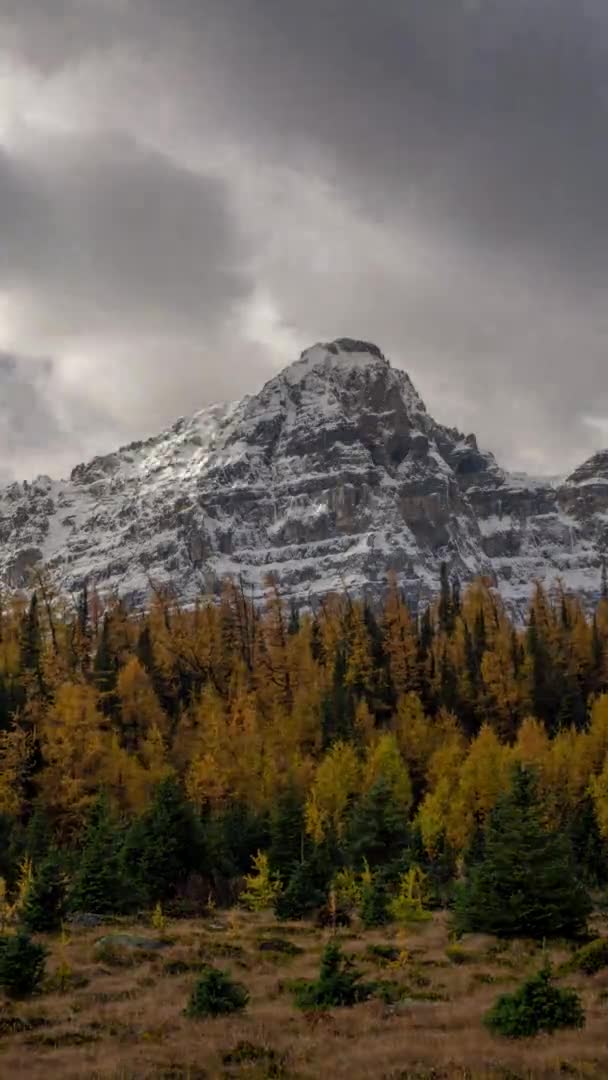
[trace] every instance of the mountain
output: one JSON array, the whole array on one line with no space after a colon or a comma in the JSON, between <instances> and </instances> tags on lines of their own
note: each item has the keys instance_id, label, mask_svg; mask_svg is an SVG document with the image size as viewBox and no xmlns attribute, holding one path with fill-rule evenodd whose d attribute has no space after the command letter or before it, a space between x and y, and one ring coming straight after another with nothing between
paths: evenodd
<instances>
[{"instance_id":1,"label":"mountain","mask_svg":"<svg viewBox=\"0 0 608 1080\"><path fill-rule=\"evenodd\" d=\"M185 603L201 593L217 594L226 575L239 577L258 596L269 573L275 576L284 594L303 604L334 589L375 596L383 592L392 569L413 604L435 594L442 560L464 581L483 573L495 583L511 609L522 612L534 579L550 584L560 576L566 586L592 600L599 594L602 554L608 550L608 451L597 453L561 482L508 473L470 436L434 422L404 370L394 369L375 345L346 338L311 347L253 396L205 409L162 433L76 467L68 480L15 483L0 492L0 582L12 588L26 587L31 567L44 560L62 590L77 591L86 581L142 604L153 584L171 584Z\"/></svg>"}]
</instances>

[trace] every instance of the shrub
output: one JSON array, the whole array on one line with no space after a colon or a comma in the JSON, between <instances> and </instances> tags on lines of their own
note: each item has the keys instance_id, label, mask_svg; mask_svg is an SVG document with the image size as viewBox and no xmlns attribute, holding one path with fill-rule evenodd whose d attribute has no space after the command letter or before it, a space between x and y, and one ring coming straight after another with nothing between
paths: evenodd
<instances>
[{"instance_id":1,"label":"shrub","mask_svg":"<svg viewBox=\"0 0 608 1080\"><path fill-rule=\"evenodd\" d=\"M399 961L401 954L400 949L394 945L382 944L373 944L367 946L366 953L368 957L378 963L383 965L395 963Z\"/></svg>"},{"instance_id":2,"label":"shrub","mask_svg":"<svg viewBox=\"0 0 608 1080\"><path fill-rule=\"evenodd\" d=\"M466 950L457 944L452 944L447 947L445 951L448 960L455 965L461 965L473 962L477 959L475 954Z\"/></svg>"},{"instance_id":3,"label":"shrub","mask_svg":"<svg viewBox=\"0 0 608 1080\"><path fill-rule=\"evenodd\" d=\"M570 989L562 990L552 983L551 968L547 965L542 970L522 984L514 993L501 995L484 1018L484 1023L492 1033L513 1038L523 1038L533 1036L541 1032L551 1032L564 1028L583 1028L585 1020L584 1013L578 993Z\"/></svg>"},{"instance_id":4,"label":"shrub","mask_svg":"<svg viewBox=\"0 0 608 1080\"><path fill-rule=\"evenodd\" d=\"M245 987L241 984L234 982L227 972L211 967L206 968L194 987L187 1007L185 1011L185 1015L192 1018L211 1017L243 1011L249 999L249 994Z\"/></svg>"},{"instance_id":5,"label":"shrub","mask_svg":"<svg viewBox=\"0 0 608 1080\"><path fill-rule=\"evenodd\" d=\"M351 1006L371 995L373 988L369 985L361 983L361 974L354 966L351 959L344 955L340 946L335 942L330 942L325 948L321 961L319 979L312 981L303 981L296 986L294 992L294 1000L297 1007L305 1011L321 1010L335 1006Z\"/></svg>"},{"instance_id":6,"label":"shrub","mask_svg":"<svg viewBox=\"0 0 608 1080\"><path fill-rule=\"evenodd\" d=\"M20 933L16 935L4 935L0 937L0 985L8 997L19 998L30 996L40 986L45 974L46 949L41 945L33 942L27 934Z\"/></svg>"},{"instance_id":7,"label":"shrub","mask_svg":"<svg viewBox=\"0 0 608 1080\"><path fill-rule=\"evenodd\" d=\"M608 965L608 938L601 938L591 942L577 950L567 967L573 970L578 970L590 975L594 974Z\"/></svg>"},{"instance_id":8,"label":"shrub","mask_svg":"<svg viewBox=\"0 0 608 1080\"><path fill-rule=\"evenodd\" d=\"M426 909L426 874L417 866L413 866L402 875L399 881L397 894L389 904L389 912L396 921L406 924L426 921L432 918L431 912Z\"/></svg>"},{"instance_id":9,"label":"shrub","mask_svg":"<svg viewBox=\"0 0 608 1080\"><path fill-rule=\"evenodd\" d=\"M272 872L270 868L268 855L259 851L253 858L254 872L245 877L245 888L239 899L250 911L261 911L273 906L281 892L282 887L278 875Z\"/></svg>"}]
</instances>

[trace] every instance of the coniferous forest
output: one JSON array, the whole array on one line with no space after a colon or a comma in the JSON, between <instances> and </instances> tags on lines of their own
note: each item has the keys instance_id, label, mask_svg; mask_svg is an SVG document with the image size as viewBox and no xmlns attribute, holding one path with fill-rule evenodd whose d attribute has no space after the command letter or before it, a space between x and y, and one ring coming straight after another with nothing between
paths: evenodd
<instances>
[{"instance_id":1,"label":"coniferous forest","mask_svg":"<svg viewBox=\"0 0 608 1080\"><path fill-rule=\"evenodd\" d=\"M316 1076L340 1059L339 1076L512 1077L605 1075L608 1062L603 1034L608 964L608 586L591 613L573 595L536 586L524 621L515 623L490 585L480 580L463 591L443 566L437 601L414 615L393 581L378 607L345 594L329 596L309 611L297 612L269 580L263 605L255 605L240 586L227 582L220 600L185 608L160 589L144 612L85 588L77 597L59 597L45 572L38 572L32 594L5 597L0 605L0 1062L10 1075L115 1077ZM203 1045L195 1030L199 1020L209 1021Z\"/></svg>"},{"instance_id":2,"label":"coniferous forest","mask_svg":"<svg viewBox=\"0 0 608 1080\"><path fill-rule=\"evenodd\" d=\"M456 906L460 919L485 929L545 935L584 924L588 892L608 883L608 598L587 614L574 596L535 589L524 628L512 622L494 591L479 581L462 593L443 568L439 600L414 619L394 582L380 610L345 596L332 596L302 615L289 608L270 582L263 608L256 608L238 586L227 583L220 603L185 609L159 592L146 613L132 613L119 601L103 606L97 593L85 591L70 604L55 595L43 574L30 598L5 598L0 609L0 872L8 898L17 887L25 859L40 890L52 889L53 867L66 883L67 910L122 911L157 904L233 903L260 852L278 913L296 918L324 906L335 884L366 873L377 894L369 908L395 903L408 871L424 878L428 904ZM507 875L520 858L517 847L535 848L532 880L519 882L541 908L504 912L492 859ZM546 906L539 883L546 862Z\"/></svg>"}]
</instances>

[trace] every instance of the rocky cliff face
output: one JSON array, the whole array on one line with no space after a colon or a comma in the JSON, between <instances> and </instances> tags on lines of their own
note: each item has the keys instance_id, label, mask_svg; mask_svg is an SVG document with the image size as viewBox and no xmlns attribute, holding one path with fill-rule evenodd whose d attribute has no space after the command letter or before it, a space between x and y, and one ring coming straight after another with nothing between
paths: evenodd
<instances>
[{"instance_id":1,"label":"rocky cliff face","mask_svg":"<svg viewBox=\"0 0 608 1080\"><path fill-rule=\"evenodd\" d=\"M55 482L45 477L0 491L0 580L9 587L26 588L31 567L44 560L63 590L78 590L87 579L102 591L115 591L138 603L144 602L151 584L171 584L186 603L200 593L217 594L226 575L238 577L260 595L267 575L276 575L284 594L304 603L333 589L380 595L392 569L414 604L435 593L441 560L464 581L482 573L492 579L511 608L521 611L535 578L550 583L558 577L591 600L599 593L601 553L608 550L608 450L594 456L560 484L505 473L488 452L479 451L475 438L437 424L429 415L406 373L391 367L376 345L342 339L313 347L251 397L235 403L208 408L157 436L75 468L69 480Z\"/></svg>"}]
</instances>

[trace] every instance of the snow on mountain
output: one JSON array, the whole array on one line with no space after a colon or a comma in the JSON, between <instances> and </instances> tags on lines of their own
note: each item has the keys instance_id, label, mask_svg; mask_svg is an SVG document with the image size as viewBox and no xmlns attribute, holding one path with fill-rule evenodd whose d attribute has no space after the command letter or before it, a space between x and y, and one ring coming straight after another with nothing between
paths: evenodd
<instances>
[{"instance_id":1,"label":"snow on mountain","mask_svg":"<svg viewBox=\"0 0 608 1080\"><path fill-rule=\"evenodd\" d=\"M46 477L0 490L0 583L13 588L27 587L31 567L46 562L62 589L75 592L86 581L142 604L152 584L171 584L186 603L201 593L216 595L226 575L238 577L259 596L270 573L277 578L284 594L304 604L333 589L379 596L393 570L413 604L430 597L435 591L442 560L464 581L482 573L495 583L512 609L521 611L535 579L551 584L558 578L591 600L599 590L601 555L608 547L608 450L593 456L564 481L508 474L469 436L434 422L405 372L392 367L376 346L346 338L314 346L251 397L205 409L157 436L76 467L68 480L54 481Z\"/></svg>"}]
</instances>

